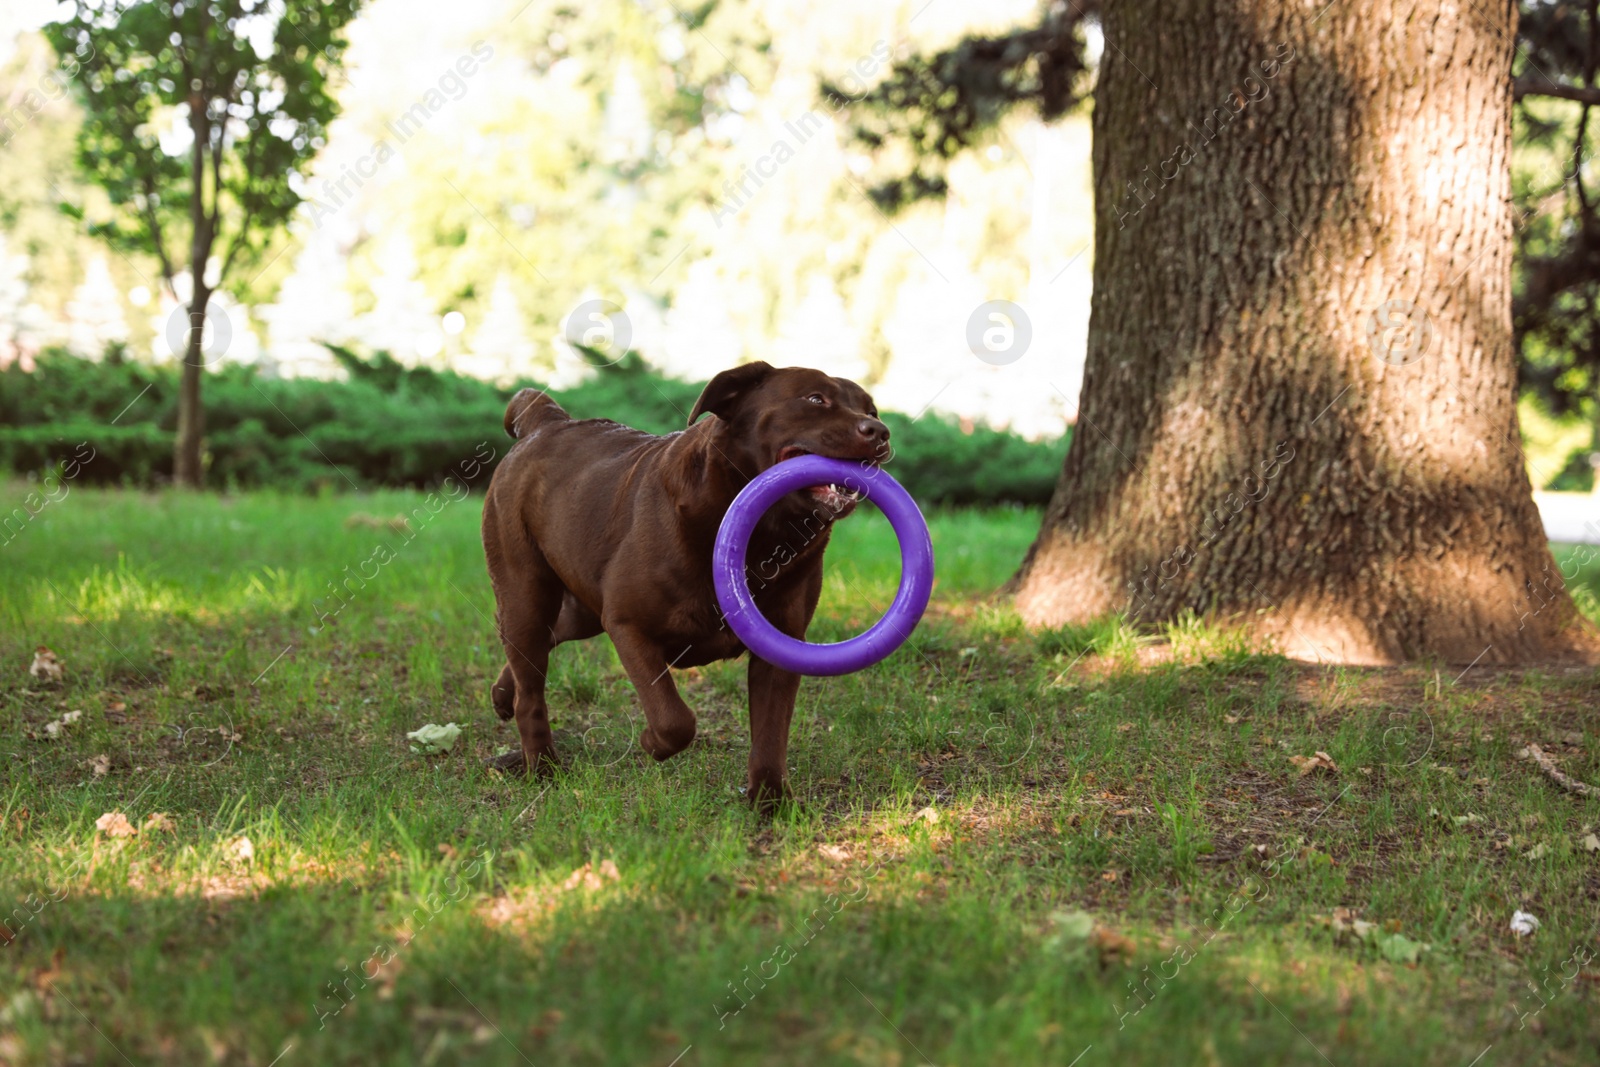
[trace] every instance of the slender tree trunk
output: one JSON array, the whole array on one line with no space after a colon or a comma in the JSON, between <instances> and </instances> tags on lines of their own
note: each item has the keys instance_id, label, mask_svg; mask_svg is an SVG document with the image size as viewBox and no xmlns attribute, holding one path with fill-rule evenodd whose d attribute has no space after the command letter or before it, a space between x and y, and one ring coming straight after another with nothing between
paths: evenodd
<instances>
[{"instance_id":1,"label":"slender tree trunk","mask_svg":"<svg viewBox=\"0 0 1600 1067\"><path fill-rule=\"evenodd\" d=\"M1543 534L1521 455L1511 334L1510 74L1516 15L1513 0L1442 6L1425 0L1351 0L1287 4L1277 0L1127 0L1104 7L1105 47L1094 107L1096 239L1092 317L1081 408L1070 451L1042 529L1014 583L1019 611L1034 625L1060 625L1121 610L1152 624L1188 611L1235 620L1295 655L1366 664L1434 656L1456 663L1529 661L1588 654L1593 642L1566 595Z\"/></svg>"},{"instance_id":2,"label":"slender tree trunk","mask_svg":"<svg viewBox=\"0 0 1600 1067\"><path fill-rule=\"evenodd\" d=\"M180 386L174 466L174 481L179 487L197 489L204 488L203 448L204 416L201 394L202 375L204 370L203 329L210 292L197 282L188 311L188 326Z\"/></svg>"},{"instance_id":3,"label":"slender tree trunk","mask_svg":"<svg viewBox=\"0 0 1600 1067\"><path fill-rule=\"evenodd\" d=\"M189 119L192 131L190 216L191 220L190 270L192 280L184 361L180 388L174 462L174 483L181 488L202 489L204 481L203 456L203 414L201 387L204 368L203 339L204 318L210 295L205 279L213 237L211 221L205 209L205 163L210 140L205 97L195 92L189 99Z\"/></svg>"}]
</instances>

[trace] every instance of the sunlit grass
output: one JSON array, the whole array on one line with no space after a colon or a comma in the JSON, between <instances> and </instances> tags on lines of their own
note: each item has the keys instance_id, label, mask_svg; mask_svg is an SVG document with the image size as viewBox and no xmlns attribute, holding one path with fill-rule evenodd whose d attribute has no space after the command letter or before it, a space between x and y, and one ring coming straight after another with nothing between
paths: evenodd
<instances>
[{"instance_id":1,"label":"sunlit grass","mask_svg":"<svg viewBox=\"0 0 1600 1067\"><path fill-rule=\"evenodd\" d=\"M908 646L868 672L803 683L789 761L798 803L763 823L738 796L748 749L742 663L712 664L677 676L701 723L696 745L660 766L638 753L639 711L614 652L604 640L557 650L549 673L553 720L567 766L553 782L512 781L485 772L478 758L515 744L486 699L501 662L477 534L478 501L453 503L409 535L381 521L416 507L415 495L198 497L73 491L0 549L0 917L0 1063L660 1063L1132 1063L1448 1064L1585 1062L1597 1039L1594 979L1556 981L1577 948L1600 948L1600 857L1582 843L1600 822L1600 802L1564 793L1514 754L1529 739L1558 752L1569 774L1599 782L1594 672L1378 671L1300 666L1197 618L1144 634L1120 619L1032 634L992 591L1014 572L1040 516L1012 511L931 515L939 572L933 610ZM881 613L899 578L896 545L881 516L864 511L839 528L815 636L845 636ZM1410 964L1334 924L1337 908L1383 932L1429 946ZM409 752L406 731L450 720L466 726L457 752L432 758ZM36 644L60 654L67 679L47 686L25 673ZM1539 934L1519 940L1506 927L1517 907L1539 915ZM1288 758L1321 751L1339 768L1301 776ZM122 814L137 833L114 838L97 821ZM362 570L382 543L394 561Z\"/></svg>"}]
</instances>

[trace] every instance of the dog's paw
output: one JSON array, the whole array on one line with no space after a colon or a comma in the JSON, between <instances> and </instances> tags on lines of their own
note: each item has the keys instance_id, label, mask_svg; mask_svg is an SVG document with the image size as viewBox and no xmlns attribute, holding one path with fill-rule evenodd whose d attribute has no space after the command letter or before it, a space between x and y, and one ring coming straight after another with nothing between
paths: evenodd
<instances>
[{"instance_id":1,"label":"dog's paw","mask_svg":"<svg viewBox=\"0 0 1600 1067\"><path fill-rule=\"evenodd\" d=\"M641 734L639 741L642 748L657 761L663 761L684 750L694 741L696 731L694 725L690 724L687 728L672 732L664 737L660 735L652 728L647 727Z\"/></svg>"},{"instance_id":2,"label":"dog's paw","mask_svg":"<svg viewBox=\"0 0 1600 1067\"><path fill-rule=\"evenodd\" d=\"M484 761L487 768L500 771L514 777L525 777L529 772L529 764L523 752L519 749L498 756L488 758ZM536 758L532 769L535 776L539 778L550 778L561 765L554 749L549 749Z\"/></svg>"},{"instance_id":3,"label":"dog's paw","mask_svg":"<svg viewBox=\"0 0 1600 1067\"><path fill-rule=\"evenodd\" d=\"M514 718L515 684L497 684L491 688L492 705L497 716L503 721L509 721Z\"/></svg>"},{"instance_id":4,"label":"dog's paw","mask_svg":"<svg viewBox=\"0 0 1600 1067\"><path fill-rule=\"evenodd\" d=\"M527 772L527 762L521 750L517 749L498 756L486 758L483 762L487 768L500 771L509 775L516 777L524 776Z\"/></svg>"},{"instance_id":5,"label":"dog's paw","mask_svg":"<svg viewBox=\"0 0 1600 1067\"><path fill-rule=\"evenodd\" d=\"M799 803L786 781L763 780L750 782L742 791L745 800L758 814L769 817L775 814L782 808L799 808Z\"/></svg>"}]
</instances>

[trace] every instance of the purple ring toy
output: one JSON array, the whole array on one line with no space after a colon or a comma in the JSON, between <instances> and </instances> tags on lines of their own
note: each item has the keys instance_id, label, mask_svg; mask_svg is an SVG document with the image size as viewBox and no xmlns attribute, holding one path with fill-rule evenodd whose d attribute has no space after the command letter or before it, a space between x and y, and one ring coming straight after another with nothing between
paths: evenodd
<instances>
[{"instance_id":1,"label":"purple ring toy","mask_svg":"<svg viewBox=\"0 0 1600 1067\"><path fill-rule=\"evenodd\" d=\"M924 613L931 594L934 572L933 552L927 525L913 498L893 478L879 468L817 455L803 455L777 464L757 476L736 497L720 525L713 556L714 584L718 600L730 627L752 653L785 670L812 676L832 676L854 672L883 660L905 642ZM759 520L776 501L795 489L830 484L868 496L884 512L901 545L902 573L896 596L884 616L864 633L842 642L815 645L783 634L761 615L745 578L748 542Z\"/></svg>"}]
</instances>

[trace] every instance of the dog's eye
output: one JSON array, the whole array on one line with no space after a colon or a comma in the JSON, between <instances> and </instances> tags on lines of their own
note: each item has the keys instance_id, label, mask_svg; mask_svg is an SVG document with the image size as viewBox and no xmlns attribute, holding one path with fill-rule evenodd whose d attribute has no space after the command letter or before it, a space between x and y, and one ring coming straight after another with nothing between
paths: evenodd
<instances>
[{"instance_id":1,"label":"dog's eye","mask_svg":"<svg viewBox=\"0 0 1600 1067\"><path fill-rule=\"evenodd\" d=\"M826 398L821 393L815 393L805 398L811 403L825 406L827 402Z\"/></svg>"}]
</instances>

